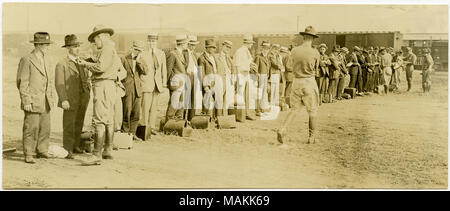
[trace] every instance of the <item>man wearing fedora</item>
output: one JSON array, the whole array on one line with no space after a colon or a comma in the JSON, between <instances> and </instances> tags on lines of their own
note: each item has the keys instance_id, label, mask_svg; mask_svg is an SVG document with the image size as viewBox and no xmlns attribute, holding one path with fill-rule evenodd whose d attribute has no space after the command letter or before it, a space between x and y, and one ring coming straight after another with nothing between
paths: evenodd
<instances>
[{"instance_id":1,"label":"man wearing fedora","mask_svg":"<svg viewBox=\"0 0 450 211\"><path fill-rule=\"evenodd\" d=\"M269 59L269 53L271 44L270 43L266 41L262 41L261 46L261 52L256 55L254 63L256 64L257 68L257 72L259 76L258 98L256 108L256 116L261 116L261 113L265 113L264 112L269 110L268 97L268 77L271 65L271 63Z\"/></svg>"},{"instance_id":2,"label":"man wearing fedora","mask_svg":"<svg viewBox=\"0 0 450 211\"><path fill-rule=\"evenodd\" d=\"M249 74L251 69L256 71L256 66L253 62L253 58L250 52L251 47L254 43L252 35L244 35L243 44L239 49L237 49L233 57L233 64L236 69L237 79L237 101L238 109L244 108L246 119L251 120L255 120L254 116L251 116L249 112L250 98L249 94L250 90L250 84L249 82L250 78Z\"/></svg>"},{"instance_id":3,"label":"man wearing fedora","mask_svg":"<svg viewBox=\"0 0 450 211\"><path fill-rule=\"evenodd\" d=\"M293 70L295 76L291 96L292 109L288 111L286 118L282 124L282 127L277 130L277 137L279 142L283 143L285 139L287 126L291 125L292 121L300 116L298 109L305 107L309 117L309 134L308 143L315 143L315 136L317 128L317 115L319 104L319 91L315 80L316 72L319 66L320 58L319 52L312 47L312 43L315 38L319 38L312 26L307 26L304 32L299 32L303 37L303 43L292 50Z\"/></svg>"},{"instance_id":4,"label":"man wearing fedora","mask_svg":"<svg viewBox=\"0 0 450 211\"><path fill-rule=\"evenodd\" d=\"M79 50L81 42L79 43L75 34L65 35L65 45L61 47L68 49L68 54L56 65L55 76L55 86L58 96L58 106L64 110L63 115L63 146L68 152L67 159L73 159L73 153L82 153L80 138L87 108L89 102L91 86L89 80L89 71L79 64L80 60L79 56L80 52Z\"/></svg>"},{"instance_id":5,"label":"man wearing fedora","mask_svg":"<svg viewBox=\"0 0 450 211\"><path fill-rule=\"evenodd\" d=\"M199 114L202 110L203 89L202 82L203 77L202 72L198 70L198 59L195 51L199 42L196 35L188 35L188 48L184 52L187 58L187 68L186 70L190 80L190 94L191 98L190 105L188 109L188 120L191 120L194 116Z\"/></svg>"},{"instance_id":6,"label":"man wearing fedora","mask_svg":"<svg viewBox=\"0 0 450 211\"><path fill-rule=\"evenodd\" d=\"M268 55L268 58L270 62L270 65L268 79L268 90L269 100L271 104L272 105L277 106L281 106L281 102L283 102L284 101L283 96L283 84L284 80L283 79L284 67L281 56L279 53L280 49L280 44L272 44L271 49Z\"/></svg>"},{"instance_id":7,"label":"man wearing fedora","mask_svg":"<svg viewBox=\"0 0 450 211\"><path fill-rule=\"evenodd\" d=\"M316 74L315 78L318 86L319 92L319 103L331 103L331 97L325 98L327 94L327 90L334 86L334 82L335 80L331 77L330 76L329 67L327 66L331 65L331 62L328 56L327 54L326 56L326 51L328 48L325 43L321 43L319 46L320 60L319 68ZM328 101L324 100L328 98Z\"/></svg>"},{"instance_id":8,"label":"man wearing fedora","mask_svg":"<svg viewBox=\"0 0 450 211\"><path fill-rule=\"evenodd\" d=\"M170 96L166 113L166 122L170 119L183 119L184 105L181 103L185 103L183 99L190 99L190 84L187 88L186 82L189 78L186 71L187 67L187 63L189 58L186 50L188 46L188 40L187 35L183 34L184 35L176 35L176 48L169 53L167 60L167 65L168 85ZM187 93L189 96L184 97Z\"/></svg>"},{"instance_id":9,"label":"man wearing fedora","mask_svg":"<svg viewBox=\"0 0 450 211\"><path fill-rule=\"evenodd\" d=\"M135 140L140 140L136 136L136 131L140 118L141 108L142 90L142 86L141 77L147 74L148 70L148 66L143 57L142 53L145 49L145 43L139 40L133 41L133 43L129 53L127 55L121 56L121 60L122 64L126 71L126 76L123 82L125 90L125 94L122 99L123 111L123 122L122 127L124 132L133 134Z\"/></svg>"},{"instance_id":10,"label":"man wearing fedora","mask_svg":"<svg viewBox=\"0 0 450 211\"><path fill-rule=\"evenodd\" d=\"M284 99L284 103L286 103L290 108L291 106L290 99L290 95L292 88L292 83L294 76L292 70L293 67L291 54L290 50L286 47L281 47L280 52L280 54L282 58L282 62L284 66L285 70L284 75L285 82Z\"/></svg>"},{"instance_id":11,"label":"man wearing fedora","mask_svg":"<svg viewBox=\"0 0 450 211\"><path fill-rule=\"evenodd\" d=\"M222 42L221 49L219 53L215 55L216 63L219 74L222 78L223 86L223 108L218 108L218 115L227 115L229 106L234 107L234 102L235 90L234 81L233 77L235 76L235 70L233 66L232 60L230 56L230 52L232 48L233 44L230 40L226 40Z\"/></svg>"},{"instance_id":12,"label":"man wearing fedora","mask_svg":"<svg viewBox=\"0 0 450 211\"><path fill-rule=\"evenodd\" d=\"M205 42L205 52L202 53L198 59L198 63L203 75L204 105L204 110L207 115L211 115L213 118L217 117L217 111L223 108L223 83L222 79L219 74L217 67L217 63L214 55L216 51L215 43L213 39L206 39Z\"/></svg>"},{"instance_id":13,"label":"man wearing fedora","mask_svg":"<svg viewBox=\"0 0 450 211\"><path fill-rule=\"evenodd\" d=\"M150 33L147 37L147 41L149 46L149 50L142 53L144 59L148 67L148 74L141 74L142 96L141 112L141 116L140 125L145 126L144 141L150 139L152 135L156 135L156 119L158 112L157 106L159 101L160 94L167 88L167 73L166 56L164 52L157 47L157 43L159 36L157 33Z\"/></svg>"},{"instance_id":14,"label":"man wearing fedora","mask_svg":"<svg viewBox=\"0 0 450 211\"><path fill-rule=\"evenodd\" d=\"M34 46L34 50L29 54L21 58L18 67L16 82L19 90L21 101L21 108L24 112L23 135L23 148L26 163L35 163L33 156L35 155L39 158L50 158L48 151L50 131L50 111L54 104L55 99L54 88L54 75L52 64L48 54L48 48L51 43L50 36L47 32L36 32L34 35L34 40L30 41Z\"/></svg>"},{"instance_id":15,"label":"man wearing fedora","mask_svg":"<svg viewBox=\"0 0 450 211\"><path fill-rule=\"evenodd\" d=\"M92 159L87 162L89 164L100 164L101 159L111 159L113 158L111 154L115 129L114 128L114 118L116 98L116 81L118 77L119 70L123 67L120 58L115 50L113 40L112 42L111 37L114 33L113 29L100 25L96 25L87 40L95 45L99 53L94 58L90 58L90 61L81 61L81 65L85 65L92 74L92 83L94 100L93 107L93 122L95 130L95 141Z\"/></svg>"}]
</instances>

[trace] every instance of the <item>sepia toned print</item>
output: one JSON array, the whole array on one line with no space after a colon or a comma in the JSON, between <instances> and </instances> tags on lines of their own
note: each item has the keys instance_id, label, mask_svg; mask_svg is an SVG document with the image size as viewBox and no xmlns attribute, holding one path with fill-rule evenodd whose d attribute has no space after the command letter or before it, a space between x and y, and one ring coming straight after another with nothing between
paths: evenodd
<instances>
[{"instance_id":1,"label":"sepia toned print","mask_svg":"<svg viewBox=\"0 0 450 211\"><path fill-rule=\"evenodd\" d=\"M3 7L2 85L3 95L3 143L2 188L9 189L202 188L332 188L447 189L448 183L448 5L343 5L147 4L5 3Z\"/></svg>"}]
</instances>

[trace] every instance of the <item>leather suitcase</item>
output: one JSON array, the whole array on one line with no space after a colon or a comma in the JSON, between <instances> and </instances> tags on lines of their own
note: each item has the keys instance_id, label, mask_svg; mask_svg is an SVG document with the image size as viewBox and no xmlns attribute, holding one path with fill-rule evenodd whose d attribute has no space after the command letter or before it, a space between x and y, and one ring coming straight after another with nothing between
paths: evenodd
<instances>
[{"instance_id":1,"label":"leather suitcase","mask_svg":"<svg viewBox=\"0 0 450 211\"><path fill-rule=\"evenodd\" d=\"M243 122L241 123L245 122L246 118L246 116L245 109L236 109L235 112L235 117L237 122Z\"/></svg>"},{"instance_id":2,"label":"leather suitcase","mask_svg":"<svg viewBox=\"0 0 450 211\"><path fill-rule=\"evenodd\" d=\"M133 136L132 134L119 132L115 132L114 135L114 139L113 146L120 149L131 149L133 146Z\"/></svg>"},{"instance_id":3,"label":"leather suitcase","mask_svg":"<svg viewBox=\"0 0 450 211\"><path fill-rule=\"evenodd\" d=\"M354 99L356 96L356 88L346 88L344 89L344 93L345 93L349 94L352 99Z\"/></svg>"}]
</instances>

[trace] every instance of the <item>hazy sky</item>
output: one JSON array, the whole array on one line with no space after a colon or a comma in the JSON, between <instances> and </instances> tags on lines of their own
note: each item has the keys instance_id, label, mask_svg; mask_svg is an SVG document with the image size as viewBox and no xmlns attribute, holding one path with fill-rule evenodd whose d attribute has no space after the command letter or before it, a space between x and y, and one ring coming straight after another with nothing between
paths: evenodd
<instances>
[{"instance_id":1,"label":"hazy sky","mask_svg":"<svg viewBox=\"0 0 450 211\"><path fill-rule=\"evenodd\" d=\"M400 31L404 33L414 32L421 33L448 33L448 5L438 6L392 6L384 5L380 6L366 5L202 5L134 4L110 4L99 6L92 4L46 3L4 3L3 8L3 29L5 33L13 31L45 31L62 34L73 33L89 33L96 24L100 23L113 28L117 31L124 30L158 28L183 28L194 33L273 33L296 32L298 27L301 31L308 25L313 25L317 31Z\"/></svg>"}]
</instances>

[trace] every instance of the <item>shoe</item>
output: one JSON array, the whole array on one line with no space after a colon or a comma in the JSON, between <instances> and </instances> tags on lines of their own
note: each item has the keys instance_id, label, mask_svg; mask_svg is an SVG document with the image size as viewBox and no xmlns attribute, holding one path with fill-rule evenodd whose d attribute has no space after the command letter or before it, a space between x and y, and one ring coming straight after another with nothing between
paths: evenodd
<instances>
[{"instance_id":1,"label":"shoe","mask_svg":"<svg viewBox=\"0 0 450 211\"><path fill-rule=\"evenodd\" d=\"M261 116L261 112L260 114L259 112L255 114L256 116L260 117Z\"/></svg>"},{"instance_id":2,"label":"shoe","mask_svg":"<svg viewBox=\"0 0 450 211\"><path fill-rule=\"evenodd\" d=\"M246 116L246 119L249 120L253 121L256 120L256 119L250 116Z\"/></svg>"},{"instance_id":3,"label":"shoe","mask_svg":"<svg viewBox=\"0 0 450 211\"><path fill-rule=\"evenodd\" d=\"M93 155L89 157L88 158L88 159L84 161L82 161L82 165L84 166L97 165L101 165L101 158L98 157L94 155Z\"/></svg>"},{"instance_id":4,"label":"shoe","mask_svg":"<svg viewBox=\"0 0 450 211\"><path fill-rule=\"evenodd\" d=\"M151 131L151 135L157 135L156 130L157 129L152 129Z\"/></svg>"},{"instance_id":5,"label":"shoe","mask_svg":"<svg viewBox=\"0 0 450 211\"><path fill-rule=\"evenodd\" d=\"M138 141L145 141L135 135L133 135L133 140Z\"/></svg>"},{"instance_id":6,"label":"shoe","mask_svg":"<svg viewBox=\"0 0 450 211\"><path fill-rule=\"evenodd\" d=\"M83 153L83 149L82 151L79 147L75 147L73 150L73 153L78 154L79 154Z\"/></svg>"},{"instance_id":7,"label":"shoe","mask_svg":"<svg viewBox=\"0 0 450 211\"><path fill-rule=\"evenodd\" d=\"M66 159L74 159L73 154L69 153L65 158Z\"/></svg>"},{"instance_id":8,"label":"shoe","mask_svg":"<svg viewBox=\"0 0 450 211\"><path fill-rule=\"evenodd\" d=\"M315 144L316 140L314 136L310 136L308 139L307 144Z\"/></svg>"},{"instance_id":9,"label":"shoe","mask_svg":"<svg viewBox=\"0 0 450 211\"><path fill-rule=\"evenodd\" d=\"M33 157L31 156L26 156L25 159L25 163L34 164L35 164L35 161Z\"/></svg>"},{"instance_id":10,"label":"shoe","mask_svg":"<svg viewBox=\"0 0 450 211\"><path fill-rule=\"evenodd\" d=\"M112 155L108 153L109 154L106 154L102 155L103 160L104 159L108 159L112 160L113 158L113 156Z\"/></svg>"},{"instance_id":11,"label":"shoe","mask_svg":"<svg viewBox=\"0 0 450 211\"><path fill-rule=\"evenodd\" d=\"M46 159L53 158L52 156L47 153L38 153L36 157L38 158L42 158Z\"/></svg>"},{"instance_id":12,"label":"shoe","mask_svg":"<svg viewBox=\"0 0 450 211\"><path fill-rule=\"evenodd\" d=\"M280 128L282 129L278 129L277 132L277 138L278 142L283 144L285 140L286 133L286 129L284 128Z\"/></svg>"}]
</instances>

